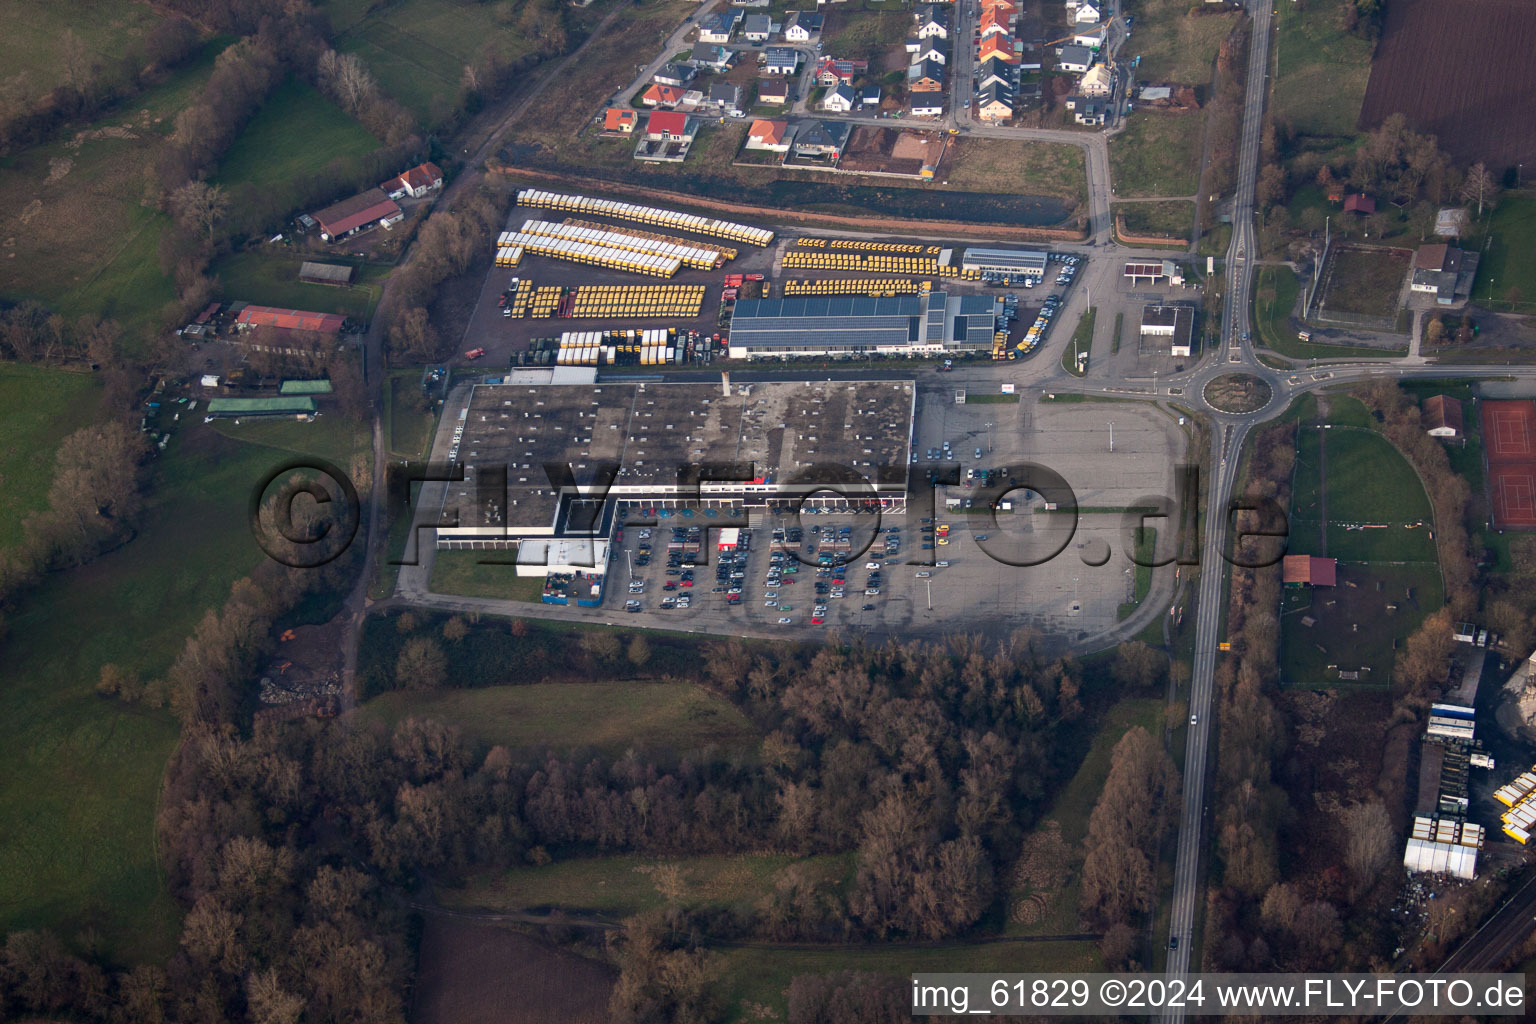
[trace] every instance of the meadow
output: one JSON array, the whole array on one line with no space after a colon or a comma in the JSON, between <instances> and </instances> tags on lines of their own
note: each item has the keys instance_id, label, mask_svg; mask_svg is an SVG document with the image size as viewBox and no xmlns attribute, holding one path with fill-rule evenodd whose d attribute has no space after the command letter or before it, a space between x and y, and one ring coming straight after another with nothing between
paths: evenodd
<instances>
[{"instance_id":1,"label":"meadow","mask_svg":"<svg viewBox=\"0 0 1536 1024\"><path fill-rule=\"evenodd\" d=\"M1348 138L1355 133L1369 78L1373 44L1367 39L1345 32L1341 25L1341 7L1351 0L1313 0L1305 4L1280 4L1275 24L1275 74L1271 106L1275 119L1284 121L1301 135Z\"/></svg>"},{"instance_id":2,"label":"meadow","mask_svg":"<svg viewBox=\"0 0 1536 1024\"><path fill-rule=\"evenodd\" d=\"M52 455L64 437L94 419L99 388L93 376L21 364L0 363L0 444L0 550L16 543L22 538L22 521L28 514L45 506L51 481Z\"/></svg>"},{"instance_id":3,"label":"meadow","mask_svg":"<svg viewBox=\"0 0 1536 1024\"><path fill-rule=\"evenodd\" d=\"M1114 194L1125 198L1158 197L1176 198L1193 196L1199 186L1203 116L1198 114L1170 115L1138 112L1130 117L1124 131L1109 140L1109 152Z\"/></svg>"},{"instance_id":4,"label":"meadow","mask_svg":"<svg viewBox=\"0 0 1536 1024\"><path fill-rule=\"evenodd\" d=\"M73 31L83 44L86 53L93 63L108 63L120 57L126 47L139 43L161 16L149 3L125 3L120 0L70 0L66 4L55 0L6 0L3 9L6 30L0 34L0 66L6 79L21 75L31 91L42 94L67 81L62 42L65 31Z\"/></svg>"},{"instance_id":5,"label":"meadow","mask_svg":"<svg viewBox=\"0 0 1536 1024\"><path fill-rule=\"evenodd\" d=\"M1225 8L1219 13L1206 13L1182 0L1142 0L1136 5L1134 30L1122 53L1131 58L1139 57L1141 61L1136 70L1136 79L1149 82L1167 82L1190 85L1205 85L1212 80L1215 59L1221 42L1237 23L1237 13Z\"/></svg>"},{"instance_id":6,"label":"meadow","mask_svg":"<svg viewBox=\"0 0 1536 1024\"><path fill-rule=\"evenodd\" d=\"M271 252L258 248L231 254L215 263L213 271L219 277L225 297L272 306L342 314L359 321L368 321L379 299L390 268L379 266L364 266L357 268L352 286L340 287L307 283L299 280L298 275L303 259L301 255L290 255L284 252Z\"/></svg>"},{"instance_id":7,"label":"meadow","mask_svg":"<svg viewBox=\"0 0 1536 1024\"><path fill-rule=\"evenodd\" d=\"M247 185L266 191L282 191L284 184L314 173L333 160L353 164L380 147L378 140L308 82L291 78L272 92L263 106L247 124L220 162L218 182L232 189Z\"/></svg>"}]
</instances>

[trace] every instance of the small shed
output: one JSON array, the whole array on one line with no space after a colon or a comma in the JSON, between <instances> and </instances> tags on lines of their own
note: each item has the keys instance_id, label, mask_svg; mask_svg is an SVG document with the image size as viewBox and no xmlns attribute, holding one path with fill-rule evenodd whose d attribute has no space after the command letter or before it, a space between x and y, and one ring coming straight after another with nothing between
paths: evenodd
<instances>
[{"instance_id":1,"label":"small shed","mask_svg":"<svg viewBox=\"0 0 1536 1024\"><path fill-rule=\"evenodd\" d=\"M1430 436L1448 438L1460 438L1463 432L1463 412L1461 402L1449 396L1443 395L1436 395L1424 400L1421 419L1422 424Z\"/></svg>"},{"instance_id":2,"label":"small shed","mask_svg":"<svg viewBox=\"0 0 1536 1024\"><path fill-rule=\"evenodd\" d=\"M1294 586L1331 587L1336 586L1336 560L1332 558L1302 555L1287 555L1283 557L1282 569L1284 586Z\"/></svg>"}]
</instances>

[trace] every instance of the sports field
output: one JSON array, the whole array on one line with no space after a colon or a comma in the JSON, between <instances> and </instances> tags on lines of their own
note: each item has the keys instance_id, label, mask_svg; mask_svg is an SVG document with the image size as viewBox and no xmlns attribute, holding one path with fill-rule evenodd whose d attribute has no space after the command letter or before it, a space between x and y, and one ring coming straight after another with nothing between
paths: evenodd
<instances>
[{"instance_id":1,"label":"sports field","mask_svg":"<svg viewBox=\"0 0 1536 1024\"><path fill-rule=\"evenodd\" d=\"M1481 406L1482 428L1488 463L1490 496L1495 527L1526 529L1536 527L1536 401L1486 401Z\"/></svg>"},{"instance_id":2,"label":"sports field","mask_svg":"<svg viewBox=\"0 0 1536 1024\"><path fill-rule=\"evenodd\" d=\"M1347 317L1390 319L1396 316L1413 253L1408 250L1352 245L1334 245L1324 269L1315 306L1317 319L1328 319L1329 314L1342 314Z\"/></svg>"},{"instance_id":3,"label":"sports field","mask_svg":"<svg viewBox=\"0 0 1536 1024\"><path fill-rule=\"evenodd\" d=\"M1433 522L1429 501L1412 467L1383 436L1368 428L1330 424L1324 430L1314 423L1301 424L1293 489L1291 553L1324 555L1346 561L1435 562L1436 554L1430 535ZM1355 400L1332 398L1334 402Z\"/></svg>"}]
</instances>

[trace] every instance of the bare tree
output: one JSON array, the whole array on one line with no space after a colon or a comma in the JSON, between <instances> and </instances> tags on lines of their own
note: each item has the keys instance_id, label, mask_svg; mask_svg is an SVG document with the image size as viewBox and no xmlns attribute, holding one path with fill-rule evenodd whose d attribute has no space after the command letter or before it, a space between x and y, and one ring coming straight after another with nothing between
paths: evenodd
<instances>
[{"instance_id":1,"label":"bare tree","mask_svg":"<svg viewBox=\"0 0 1536 1024\"><path fill-rule=\"evenodd\" d=\"M637 633L630 642L627 649L627 659L637 668L643 668L651 658L651 647L643 635Z\"/></svg>"},{"instance_id":2,"label":"bare tree","mask_svg":"<svg viewBox=\"0 0 1536 1024\"><path fill-rule=\"evenodd\" d=\"M1491 210L1496 203L1499 190L1494 178L1483 162L1479 162L1469 169L1459 192L1460 196L1468 202L1476 202L1478 207L1478 217L1482 216L1485 205Z\"/></svg>"},{"instance_id":3,"label":"bare tree","mask_svg":"<svg viewBox=\"0 0 1536 1024\"><path fill-rule=\"evenodd\" d=\"M405 643L396 663L396 682L401 688L427 690L439 688L446 679L446 659L440 646L429 637L415 637Z\"/></svg>"},{"instance_id":4,"label":"bare tree","mask_svg":"<svg viewBox=\"0 0 1536 1024\"><path fill-rule=\"evenodd\" d=\"M171 196L171 207L178 219L190 226L207 233L208 239L212 243L215 229L229 208L229 200L220 186L203 181L192 181L177 189Z\"/></svg>"},{"instance_id":5,"label":"bare tree","mask_svg":"<svg viewBox=\"0 0 1536 1024\"><path fill-rule=\"evenodd\" d=\"M1368 890L1389 862L1392 855L1395 839L1389 814L1381 802L1374 802L1351 805L1338 812L1345 831L1345 862L1353 877L1357 893Z\"/></svg>"},{"instance_id":6,"label":"bare tree","mask_svg":"<svg viewBox=\"0 0 1536 1024\"><path fill-rule=\"evenodd\" d=\"M366 104L373 99L377 91L377 84L359 58L352 54L340 54L328 49L319 59L318 70L321 87L348 113L354 116L358 115Z\"/></svg>"}]
</instances>

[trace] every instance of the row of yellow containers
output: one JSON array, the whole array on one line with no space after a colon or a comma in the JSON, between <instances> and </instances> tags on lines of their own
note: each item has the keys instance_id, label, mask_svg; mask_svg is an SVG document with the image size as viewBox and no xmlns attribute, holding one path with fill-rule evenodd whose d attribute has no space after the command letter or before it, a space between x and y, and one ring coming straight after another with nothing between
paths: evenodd
<instances>
[{"instance_id":1,"label":"row of yellow containers","mask_svg":"<svg viewBox=\"0 0 1536 1024\"><path fill-rule=\"evenodd\" d=\"M527 280L519 280L512 292L507 304L511 311L510 316L517 318L521 318L527 315L529 306L535 294L532 282Z\"/></svg>"},{"instance_id":2,"label":"row of yellow containers","mask_svg":"<svg viewBox=\"0 0 1536 1024\"><path fill-rule=\"evenodd\" d=\"M592 214L649 224L763 246L770 244L775 236L771 230L659 208L643 206L612 200L532 189L521 189L517 194L517 205L571 212Z\"/></svg>"},{"instance_id":3,"label":"row of yellow containers","mask_svg":"<svg viewBox=\"0 0 1536 1024\"><path fill-rule=\"evenodd\" d=\"M967 270L948 264L940 264L936 259L924 257L882 256L869 256L861 254L823 253L790 251L784 255L782 266L786 269L818 269L860 271L881 271L890 273L927 274L971 280L980 280L980 270Z\"/></svg>"},{"instance_id":4,"label":"row of yellow containers","mask_svg":"<svg viewBox=\"0 0 1536 1024\"><path fill-rule=\"evenodd\" d=\"M667 316L697 316L702 306L706 290L704 285L661 285L657 286L581 286L576 289L572 309L572 315L582 317L607 317L630 316L644 317Z\"/></svg>"},{"instance_id":5,"label":"row of yellow containers","mask_svg":"<svg viewBox=\"0 0 1536 1024\"><path fill-rule=\"evenodd\" d=\"M656 277L672 277L681 266L681 261L675 257L667 257L627 251L610 247L530 234L507 233L503 237L504 245L521 247L529 253L583 264L607 267Z\"/></svg>"},{"instance_id":6,"label":"row of yellow containers","mask_svg":"<svg viewBox=\"0 0 1536 1024\"><path fill-rule=\"evenodd\" d=\"M496 265L502 267L515 267L520 263L524 253L523 247L514 245L499 245L496 254Z\"/></svg>"},{"instance_id":7,"label":"row of yellow containers","mask_svg":"<svg viewBox=\"0 0 1536 1024\"><path fill-rule=\"evenodd\" d=\"M562 223L568 226L602 230L638 238L648 239L682 245L688 245L718 253L724 262L737 258L739 252L734 248L678 237L643 231L639 229L582 220L575 218L565 218Z\"/></svg>"},{"instance_id":8,"label":"row of yellow containers","mask_svg":"<svg viewBox=\"0 0 1536 1024\"><path fill-rule=\"evenodd\" d=\"M931 282L904 278L873 279L859 278L806 280L785 279L784 284L784 296L835 295L856 295L885 296L901 294L911 294L931 290Z\"/></svg>"},{"instance_id":9,"label":"row of yellow containers","mask_svg":"<svg viewBox=\"0 0 1536 1024\"><path fill-rule=\"evenodd\" d=\"M549 318L553 316L562 296L562 288L558 286L541 286L534 292L529 309L530 315L534 318Z\"/></svg>"},{"instance_id":10,"label":"row of yellow containers","mask_svg":"<svg viewBox=\"0 0 1536 1024\"><path fill-rule=\"evenodd\" d=\"M542 237L557 238L639 253L678 258L683 264L699 269L717 269L723 262L715 250L675 244L630 236L599 229L569 226L549 221L530 220L522 226L521 232Z\"/></svg>"},{"instance_id":11,"label":"row of yellow containers","mask_svg":"<svg viewBox=\"0 0 1536 1024\"><path fill-rule=\"evenodd\" d=\"M797 244L809 248L849 249L876 252L899 253L918 253L927 252L935 254L941 251L939 246L926 246L918 244L876 242L852 239L809 237L802 237L797 240Z\"/></svg>"}]
</instances>

